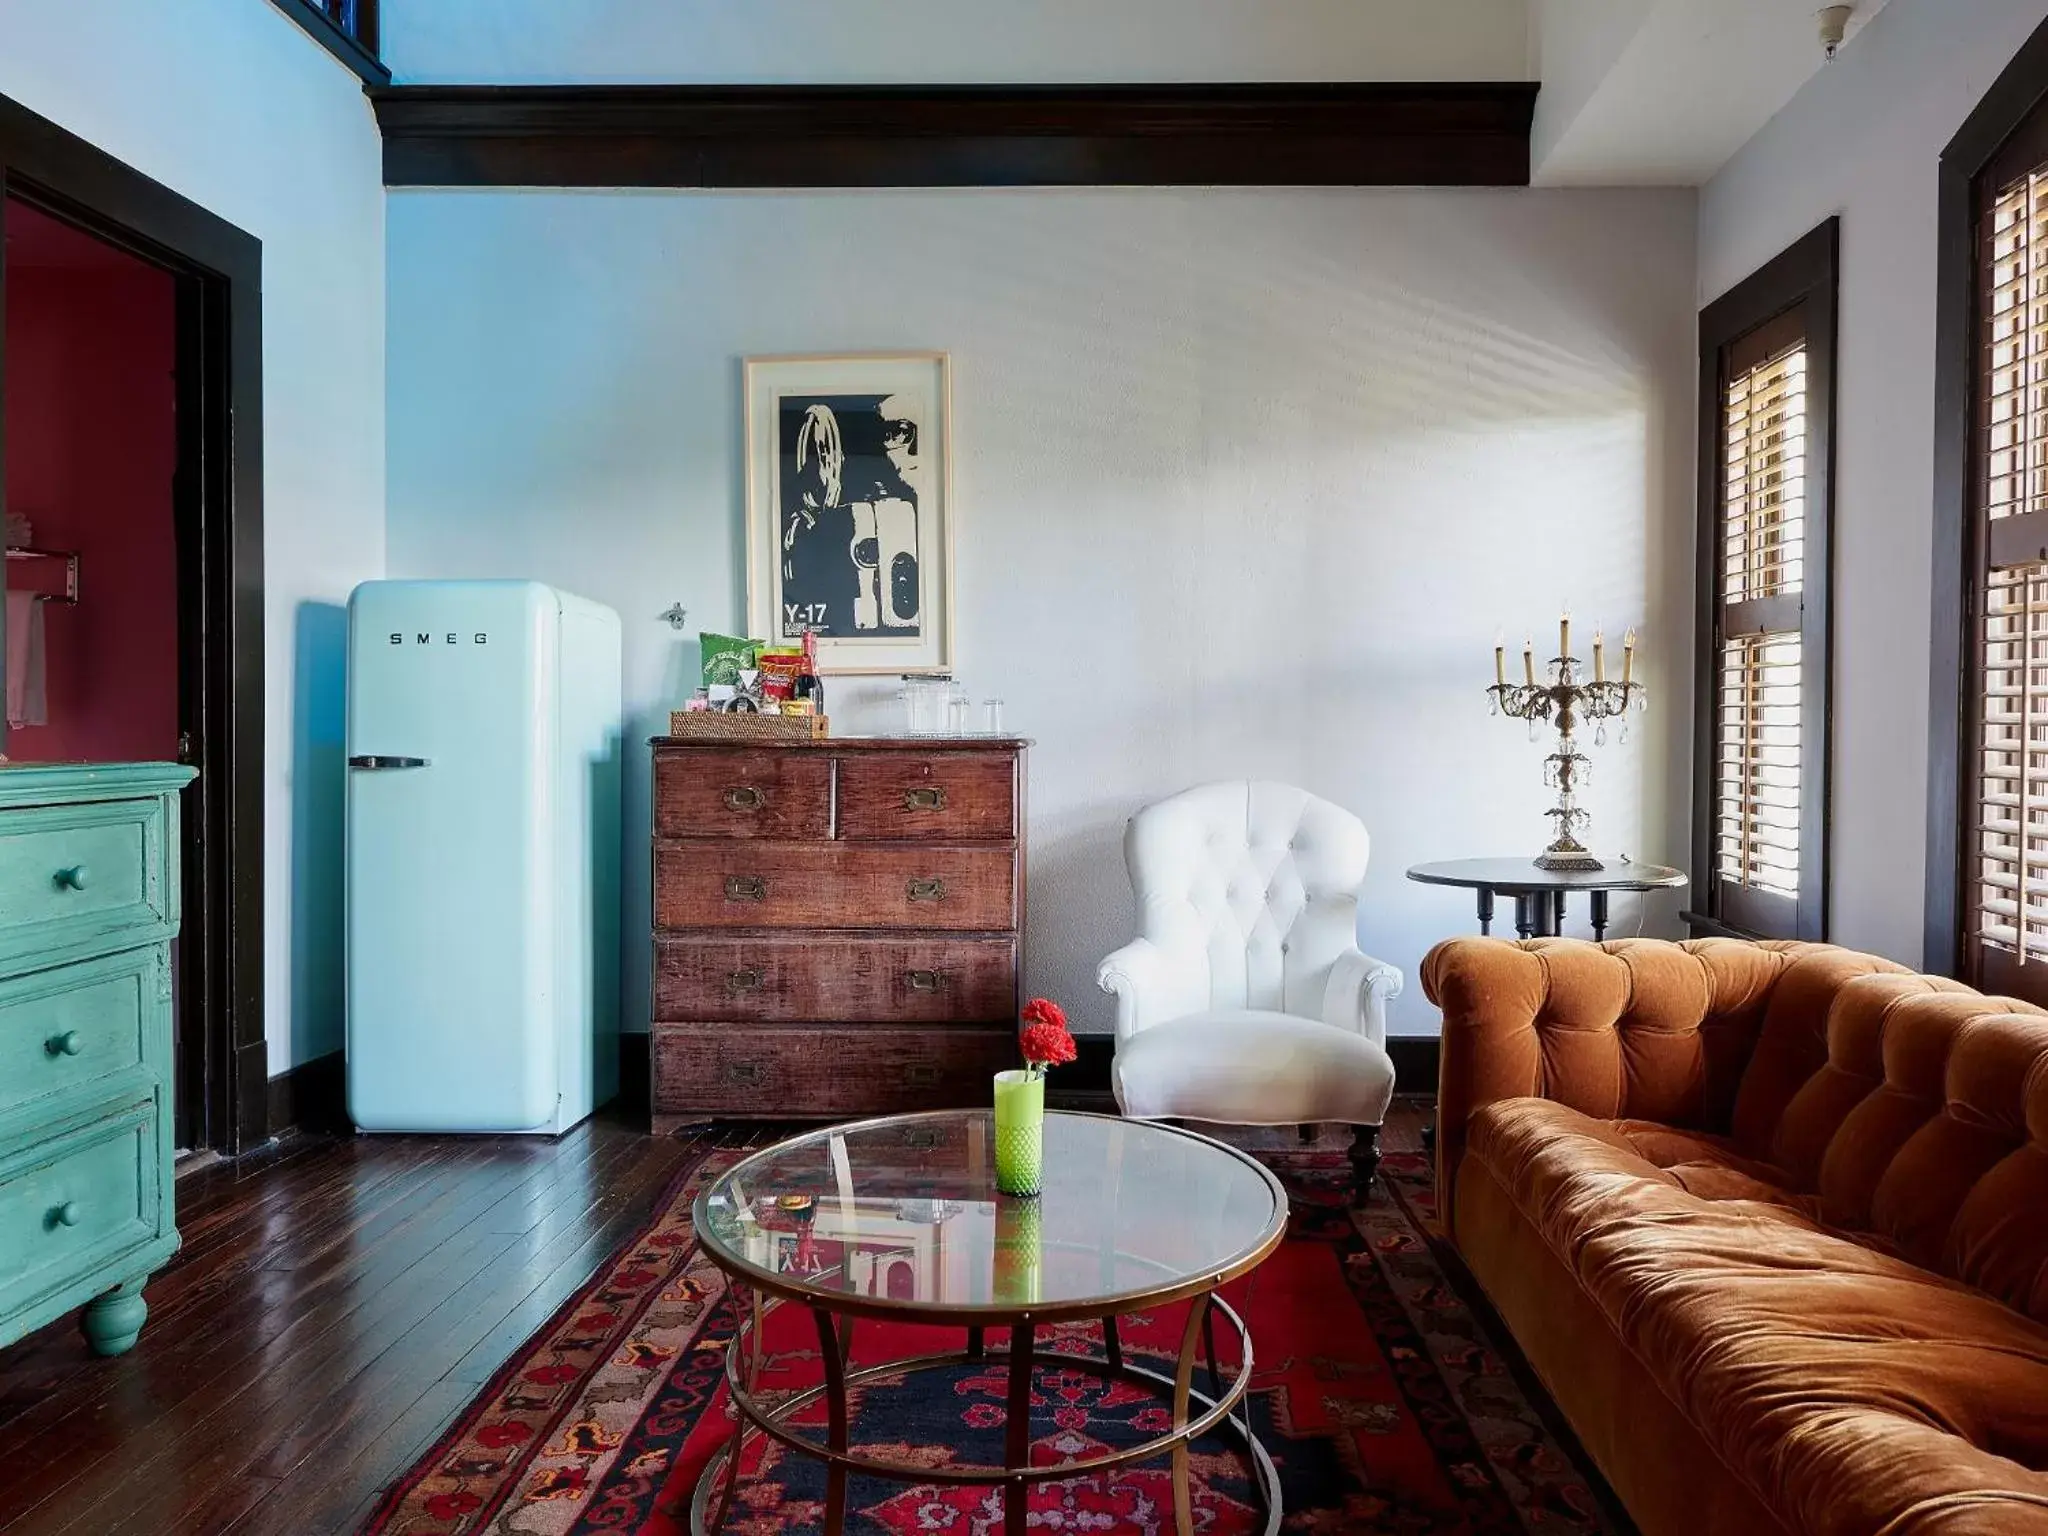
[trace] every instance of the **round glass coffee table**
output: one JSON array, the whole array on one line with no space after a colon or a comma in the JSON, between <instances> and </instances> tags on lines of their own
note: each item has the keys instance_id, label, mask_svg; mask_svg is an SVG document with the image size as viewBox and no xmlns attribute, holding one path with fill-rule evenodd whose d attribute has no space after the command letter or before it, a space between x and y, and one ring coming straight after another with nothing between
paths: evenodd
<instances>
[{"instance_id":1,"label":"round glass coffee table","mask_svg":"<svg viewBox=\"0 0 2048 1536\"><path fill-rule=\"evenodd\" d=\"M1155 1123L1084 1114L1047 1114L1043 1194L1026 1200L996 1194L990 1112L948 1111L871 1120L811 1132L749 1156L699 1191L693 1220L708 1254L750 1304L726 1352L726 1381L738 1417L732 1438L707 1464L691 1499L693 1536L717 1530L733 1497L746 1436L757 1431L827 1465L825 1532L841 1536L850 1473L918 1484L990 1484L1004 1488L1005 1533L1023 1536L1029 1487L1170 1455L1177 1530L1193 1532L1189 1444L1212 1430L1234 1437L1248 1461L1269 1536L1282 1519L1277 1474L1248 1424L1232 1413L1250 1384L1253 1348L1244 1320L1216 1291L1259 1265L1283 1239L1288 1201L1277 1179L1252 1158L1210 1138ZM988 1361L1007 1362L1003 1463L901 1461L861 1448L855 1388ZM1085 1373L1153 1392L1170 1411L1170 1429L1152 1439L1075 1460L1034 1462L1030 1408L1035 1368ZM763 1319L783 1304L807 1309L817 1333L822 1382L766 1401L759 1393ZM963 1349L854 1366L853 1330L863 1318L963 1329ZM1119 1336L1121 1315L1187 1302L1172 1376L1133 1363ZM1101 1355L1039 1350L1039 1329L1083 1319L1101 1324ZM1236 1375L1225 1383L1218 1369L1214 1324L1219 1315L1238 1340ZM824 1439L796 1419L822 1398ZM1195 1388L1198 1355L1206 1354L1208 1392ZM1007 1330L1007 1349L989 1345L988 1330Z\"/></svg>"}]
</instances>

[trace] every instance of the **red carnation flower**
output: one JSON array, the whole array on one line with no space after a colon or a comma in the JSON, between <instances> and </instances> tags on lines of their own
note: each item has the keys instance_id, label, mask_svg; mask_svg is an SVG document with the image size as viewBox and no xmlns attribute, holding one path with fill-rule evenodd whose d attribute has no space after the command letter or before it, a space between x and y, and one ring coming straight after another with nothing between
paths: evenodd
<instances>
[{"instance_id":1,"label":"red carnation flower","mask_svg":"<svg viewBox=\"0 0 2048 1536\"><path fill-rule=\"evenodd\" d=\"M1045 1024L1065 1032L1069 1026L1064 1012L1056 1003L1044 998L1037 998L1030 1001L1022 1011L1021 1017L1024 1024Z\"/></svg>"},{"instance_id":2,"label":"red carnation flower","mask_svg":"<svg viewBox=\"0 0 2048 1536\"><path fill-rule=\"evenodd\" d=\"M1042 1075L1048 1067L1073 1061L1077 1055L1076 1045L1068 1029L1064 1013L1056 1004L1042 998L1032 1000L1022 1012L1023 1027L1020 1033L1020 1049L1033 1075Z\"/></svg>"}]
</instances>

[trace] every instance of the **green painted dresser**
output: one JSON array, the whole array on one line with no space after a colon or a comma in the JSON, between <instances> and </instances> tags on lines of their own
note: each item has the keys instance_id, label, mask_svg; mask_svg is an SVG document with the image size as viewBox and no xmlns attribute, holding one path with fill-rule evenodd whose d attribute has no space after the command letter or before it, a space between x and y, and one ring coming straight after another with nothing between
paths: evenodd
<instances>
[{"instance_id":1,"label":"green painted dresser","mask_svg":"<svg viewBox=\"0 0 2048 1536\"><path fill-rule=\"evenodd\" d=\"M170 945L179 923L179 792L194 774L183 765L0 765L0 1347L83 1304L82 1328L96 1352L115 1355L132 1347L147 1313L142 1286L179 1246L173 1211L173 1080Z\"/></svg>"}]
</instances>

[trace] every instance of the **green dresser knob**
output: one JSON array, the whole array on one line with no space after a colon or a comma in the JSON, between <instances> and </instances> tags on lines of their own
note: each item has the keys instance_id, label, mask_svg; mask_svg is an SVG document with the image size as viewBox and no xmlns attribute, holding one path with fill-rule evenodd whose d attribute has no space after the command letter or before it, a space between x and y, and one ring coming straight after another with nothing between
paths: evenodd
<instances>
[{"instance_id":1,"label":"green dresser knob","mask_svg":"<svg viewBox=\"0 0 2048 1536\"><path fill-rule=\"evenodd\" d=\"M76 1227L82 1218L82 1212L76 1201L66 1201L53 1209L51 1214L55 1223L67 1227Z\"/></svg>"},{"instance_id":2,"label":"green dresser knob","mask_svg":"<svg viewBox=\"0 0 2048 1536\"><path fill-rule=\"evenodd\" d=\"M46 1040L46 1052L53 1056L78 1056L82 1048L81 1036L77 1030L70 1030Z\"/></svg>"},{"instance_id":3,"label":"green dresser knob","mask_svg":"<svg viewBox=\"0 0 2048 1536\"><path fill-rule=\"evenodd\" d=\"M61 887L75 891L83 891L88 883L88 873L85 866L78 865L56 871L55 881Z\"/></svg>"}]
</instances>

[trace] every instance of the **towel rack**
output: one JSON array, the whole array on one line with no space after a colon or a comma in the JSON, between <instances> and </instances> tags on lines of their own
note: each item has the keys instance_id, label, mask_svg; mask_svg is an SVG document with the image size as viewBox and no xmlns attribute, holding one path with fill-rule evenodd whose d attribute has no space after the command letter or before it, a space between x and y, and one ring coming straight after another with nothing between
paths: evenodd
<instances>
[{"instance_id":1,"label":"towel rack","mask_svg":"<svg viewBox=\"0 0 2048 1536\"><path fill-rule=\"evenodd\" d=\"M63 561L63 583L61 591L29 589L48 601L75 606L79 593L79 554L74 551L62 551L22 546L5 548L5 561L10 570L18 564L52 561ZM31 565L31 569L48 570L46 566Z\"/></svg>"}]
</instances>

